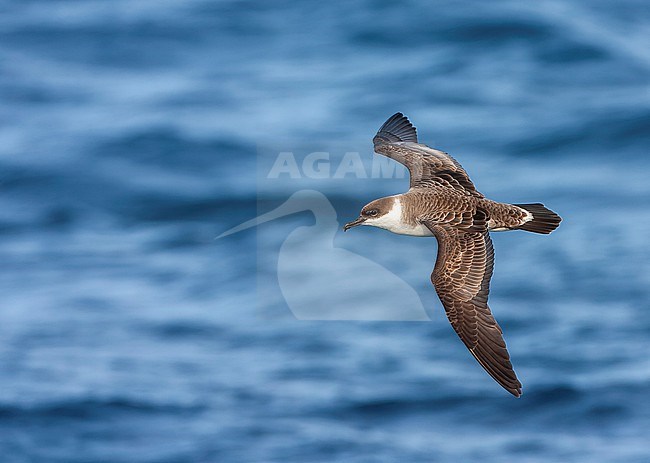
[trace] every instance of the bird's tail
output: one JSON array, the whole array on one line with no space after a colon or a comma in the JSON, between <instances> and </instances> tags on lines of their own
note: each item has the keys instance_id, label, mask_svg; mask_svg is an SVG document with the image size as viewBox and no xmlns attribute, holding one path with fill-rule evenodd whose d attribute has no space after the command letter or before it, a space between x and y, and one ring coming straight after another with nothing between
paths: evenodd
<instances>
[{"instance_id":1,"label":"bird's tail","mask_svg":"<svg viewBox=\"0 0 650 463\"><path fill-rule=\"evenodd\" d=\"M514 205L523 209L532 214L533 218L515 229L518 229L543 234L548 234L557 228L562 220L561 217L540 203L535 203L531 204L514 204Z\"/></svg>"}]
</instances>

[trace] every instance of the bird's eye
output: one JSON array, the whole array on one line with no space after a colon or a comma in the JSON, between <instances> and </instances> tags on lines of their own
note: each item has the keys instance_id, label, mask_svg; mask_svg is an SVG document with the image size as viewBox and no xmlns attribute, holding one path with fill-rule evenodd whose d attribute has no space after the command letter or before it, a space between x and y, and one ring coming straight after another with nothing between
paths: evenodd
<instances>
[{"instance_id":1,"label":"bird's eye","mask_svg":"<svg viewBox=\"0 0 650 463\"><path fill-rule=\"evenodd\" d=\"M375 217L378 213L379 212L375 209L374 209L366 212L366 215Z\"/></svg>"}]
</instances>

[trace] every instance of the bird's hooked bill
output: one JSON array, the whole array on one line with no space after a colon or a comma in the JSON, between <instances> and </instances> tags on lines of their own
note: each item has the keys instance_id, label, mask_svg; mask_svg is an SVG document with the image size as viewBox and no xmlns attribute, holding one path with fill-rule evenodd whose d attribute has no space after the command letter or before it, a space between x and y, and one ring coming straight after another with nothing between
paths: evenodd
<instances>
[{"instance_id":1,"label":"bird's hooked bill","mask_svg":"<svg viewBox=\"0 0 650 463\"><path fill-rule=\"evenodd\" d=\"M364 217L360 217L355 220L346 224L345 225L343 228L344 231L347 231L349 229L362 224L365 220L365 218Z\"/></svg>"}]
</instances>

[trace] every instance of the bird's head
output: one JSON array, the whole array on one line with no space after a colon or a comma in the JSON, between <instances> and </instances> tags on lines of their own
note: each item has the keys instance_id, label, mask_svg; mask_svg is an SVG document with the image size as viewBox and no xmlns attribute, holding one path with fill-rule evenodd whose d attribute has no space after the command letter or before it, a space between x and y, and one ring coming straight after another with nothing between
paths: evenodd
<instances>
[{"instance_id":1,"label":"bird's head","mask_svg":"<svg viewBox=\"0 0 650 463\"><path fill-rule=\"evenodd\" d=\"M363 225L373 226L381 228L385 228L383 224L389 216L395 215L396 207L394 207L400 203L393 197L387 197L372 201L362 208L360 215L356 220L348 223L344 226L344 231L345 231L356 226Z\"/></svg>"}]
</instances>

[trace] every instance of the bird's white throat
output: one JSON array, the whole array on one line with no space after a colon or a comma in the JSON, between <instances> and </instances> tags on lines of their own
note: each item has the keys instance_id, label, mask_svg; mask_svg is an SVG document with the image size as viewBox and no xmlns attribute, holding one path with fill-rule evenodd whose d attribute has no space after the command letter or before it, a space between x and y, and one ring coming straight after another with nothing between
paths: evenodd
<instances>
[{"instance_id":1,"label":"bird's white throat","mask_svg":"<svg viewBox=\"0 0 650 463\"><path fill-rule=\"evenodd\" d=\"M366 225L384 229L392 232L398 234L414 236L427 237L434 236L426 226L421 224L413 225L402 220L402 205L400 196L394 196L392 206L388 213L378 217L368 219L363 223Z\"/></svg>"}]
</instances>

